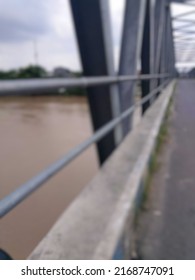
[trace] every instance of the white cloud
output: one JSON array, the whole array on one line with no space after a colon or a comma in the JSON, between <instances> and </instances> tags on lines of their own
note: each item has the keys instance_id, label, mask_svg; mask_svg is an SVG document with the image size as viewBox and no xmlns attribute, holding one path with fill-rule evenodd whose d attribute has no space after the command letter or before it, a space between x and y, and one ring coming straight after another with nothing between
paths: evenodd
<instances>
[{"instance_id":1,"label":"white cloud","mask_svg":"<svg viewBox=\"0 0 195 280\"><path fill-rule=\"evenodd\" d=\"M4 18L3 28L0 28L0 68L8 69L23 66L34 63L34 50L33 43L35 39L36 41L39 63L50 70L58 65L68 67L74 70L81 69L80 61L77 46L72 19L68 0L49 0L45 1L35 0L28 0L28 5L26 0L8 0L0 2L0 27L1 25L1 19ZM113 36L115 60L115 64L118 65L118 60L120 48L120 37L122 25L124 5L125 0L115 1L117 0L108 0L111 8L111 17L113 29ZM5 32L6 28L9 28L9 32Z\"/></svg>"},{"instance_id":2,"label":"white cloud","mask_svg":"<svg viewBox=\"0 0 195 280\"><path fill-rule=\"evenodd\" d=\"M0 68L7 69L24 66L34 63L34 53L33 42L36 40L40 64L50 70L57 66L63 66L75 70L81 69L81 67L72 19L69 4L69 0L46 0L48 1L32 0L8 0L0 2ZM115 64L117 70L120 51L121 37L125 0L109 0L110 7L113 38L113 48ZM172 12L173 16L193 10L195 10L195 7L192 7L179 4L172 4ZM179 57L182 62L189 58L189 51ZM178 27L185 24L179 21L174 23L174 27ZM194 18L194 14L187 16L188 20ZM187 30L195 32L194 25ZM188 50L194 48L193 43L190 48L188 41Z\"/></svg>"}]
</instances>

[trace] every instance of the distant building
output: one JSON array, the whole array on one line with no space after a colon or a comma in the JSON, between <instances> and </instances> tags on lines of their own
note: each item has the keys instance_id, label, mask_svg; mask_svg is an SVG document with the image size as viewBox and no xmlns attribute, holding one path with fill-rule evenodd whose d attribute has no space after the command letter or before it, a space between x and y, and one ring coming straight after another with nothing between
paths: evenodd
<instances>
[{"instance_id":1,"label":"distant building","mask_svg":"<svg viewBox=\"0 0 195 280\"><path fill-rule=\"evenodd\" d=\"M53 71L53 75L51 76L58 78L56 77L61 78L69 78L73 77L73 73L72 75L71 71L66 68L62 67L56 67Z\"/></svg>"}]
</instances>

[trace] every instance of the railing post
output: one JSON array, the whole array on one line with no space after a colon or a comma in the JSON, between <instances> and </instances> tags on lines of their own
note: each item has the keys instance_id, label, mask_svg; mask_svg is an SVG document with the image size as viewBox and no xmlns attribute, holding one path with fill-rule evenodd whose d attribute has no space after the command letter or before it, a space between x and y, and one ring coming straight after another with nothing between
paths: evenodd
<instances>
[{"instance_id":1,"label":"railing post","mask_svg":"<svg viewBox=\"0 0 195 280\"><path fill-rule=\"evenodd\" d=\"M155 11L155 43L155 73L160 74L161 72L160 66L162 51L163 35L164 31L165 13L165 4L164 0L158 0L157 2L156 0ZM159 86L161 80L158 78L156 81L155 86ZM158 92L157 97L159 94Z\"/></svg>"},{"instance_id":2,"label":"railing post","mask_svg":"<svg viewBox=\"0 0 195 280\"><path fill-rule=\"evenodd\" d=\"M165 72L175 75L176 74L175 65L175 58L174 43L173 32L172 23L170 6L170 2L167 0L166 9L166 29L165 27L166 33L165 32L166 40L166 63Z\"/></svg>"},{"instance_id":3,"label":"railing post","mask_svg":"<svg viewBox=\"0 0 195 280\"><path fill-rule=\"evenodd\" d=\"M168 37L169 43L170 51L169 49L170 54L169 67L168 72L174 76L175 74L176 76L175 63L175 53L174 46L173 29L171 16L170 5L169 3L168 8L167 14L168 22L169 38Z\"/></svg>"},{"instance_id":4,"label":"railing post","mask_svg":"<svg viewBox=\"0 0 195 280\"><path fill-rule=\"evenodd\" d=\"M79 49L83 70L84 76L104 76L109 75L113 76L115 75L113 59L113 52L111 30L111 26L108 2L107 0L70 0ZM114 117L118 116L120 113L118 86L116 85L107 86L92 87L87 90L88 94L88 98L94 130L98 129L108 122ZM122 139L119 125L116 130L110 133L97 143L100 165L104 162Z\"/></svg>"},{"instance_id":5,"label":"railing post","mask_svg":"<svg viewBox=\"0 0 195 280\"><path fill-rule=\"evenodd\" d=\"M146 6L146 10L144 26L143 39L141 55L141 70L142 74L150 74L151 72L151 43L151 18L150 20L151 12L151 0L147 0ZM151 83L151 81L149 80L147 81L143 81L141 82L142 92L142 97L144 97L148 95L150 91ZM142 113L144 113L150 105L150 103L148 100L142 107Z\"/></svg>"},{"instance_id":6,"label":"railing post","mask_svg":"<svg viewBox=\"0 0 195 280\"><path fill-rule=\"evenodd\" d=\"M150 12L149 10L150 16L150 37L149 35L150 43L150 74L154 74L155 72L155 63L156 59L155 50L156 41L155 32L155 28L157 24L157 22L155 16L155 9L158 1L154 0L150 0ZM150 93L155 87L155 81L156 80L152 79L150 81ZM150 102L151 104L152 102L153 98Z\"/></svg>"},{"instance_id":7,"label":"railing post","mask_svg":"<svg viewBox=\"0 0 195 280\"><path fill-rule=\"evenodd\" d=\"M137 74L139 58L140 58L142 40L143 32L143 28L145 12L146 0L140 0L132 1L126 0L125 13L124 21L123 26L122 41L120 57L119 71L119 75L133 75ZM121 111L124 111L134 103L133 97L135 84L135 81L129 81L127 82L120 83L120 93ZM123 121L123 135L125 136L129 131L131 127L131 117Z\"/></svg>"},{"instance_id":8,"label":"railing post","mask_svg":"<svg viewBox=\"0 0 195 280\"><path fill-rule=\"evenodd\" d=\"M166 32L167 34L166 27L166 22L167 8L167 4L165 0L164 2L163 8L164 10L163 15L164 19L163 22L163 26L162 43L161 49L160 62L160 73L162 73L162 74L166 72L166 44L167 44L166 37ZM160 83L163 83L164 79L160 79Z\"/></svg>"}]
</instances>

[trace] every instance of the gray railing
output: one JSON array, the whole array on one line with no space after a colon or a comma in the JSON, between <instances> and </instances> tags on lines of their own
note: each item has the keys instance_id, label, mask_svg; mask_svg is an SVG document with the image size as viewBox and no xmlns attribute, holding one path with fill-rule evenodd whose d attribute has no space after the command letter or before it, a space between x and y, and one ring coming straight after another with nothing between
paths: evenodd
<instances>
[{"instance_id":1,"label":"gray railing","mask_svg":"<svg viewBox=\"0 0 195 280\"><path fill-rule=\"evenodd\" d=\"M108 1L92 1L88 0L84 1L70 0L70 4L83 72L87 76L91 76L86 78L70 79L38 79L26 80L4 81L0 81L0 95L53 92L57 91L62 92L67 88L78 87L88 87L88 99L95 133L85 141L71 150L59 160L47 168L0 201L0 218L5 215L59 171L94 143L96 143L98 148L100 163L104 162L122 139L129 132L130 126L130 122L129 118L137 106L142 106L142 113L154 102L160 91L167 85L169 80L175 76L175 59L172 27L170 6L167 1L161 0L155 2L148 0L126 1L121 44L121 50L118 70L118 75L115 75L112 33ZM132 100L134 85L134 81L142 81L142 99L135 104L132 104ZM120 87L113 86L100 88L94 90L94 87L105 85L113 85L116 84ZM137 72L138 65L140 65L142 75L132 75ZM101 108L104 103L104 109Z\"/></svg>"},{"instance_id":2,"label":"gray railing","mask_svg":"<svg viewBox=\"0 0 195 280\"><path fill-rule=\"evenodd\" d=\"M25 93L29 93L29 91L32 93L39 93L45 91L49 92L50 91L59 91L62 89L78 87L87 87L94 86L109 85L121 82L129 81L146 80L161 78L165 78L169 77L169 74L154 74L152 75L141 75L127 76L99 77L74 78L68 78L64 79L60 78L42 79L17 80L5 81L0 81L0 95L5 95L8 93L18 94Z\"/></svg>"},{"instance_id":3,"label":"gray railing","mask_svg":"<svg viewBox=\"0 0 195 280\"><path fill-rule=\"evenodd\" d=\"M138 102L133 105L123 112L117 117L113 119L98 130L89 138L85 141L71 150L66 154L61 159L54 163L24 184L8 195L0 201L0 219L4 216L20 203L43 184L83 152L91 145L98 142L100 140L116 127L120 123L134 112L137 107L141 106L150 100L154 101L154 98L168 83L172 77L168 74L162 74L158 75L142 75L130 76L108 77L78 78L80 79L61 79L21 81L6 81L0 82L0 93L4 92L15 92L13 93L30 91L37 92L41 92L42 90L55 89L79 86L81 87L96 86L104 84L109 84L128 81L131 80L140 80L161 79L165 79L163 83L159 86L154 89L146 96Z\"/></svg>"}]
</instances>

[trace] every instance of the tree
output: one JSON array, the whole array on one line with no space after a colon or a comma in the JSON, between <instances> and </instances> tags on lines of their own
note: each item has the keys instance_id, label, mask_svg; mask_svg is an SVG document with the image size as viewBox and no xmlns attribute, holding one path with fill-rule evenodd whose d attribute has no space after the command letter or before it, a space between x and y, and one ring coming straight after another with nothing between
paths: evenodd
<instances>
[{"instance_id":1,"label":"tree","mask_svg":"<svg viewBox=\"0 0 195 280\"><path fill-rule=\"evenodd\" d=\"M43 67L39 66L33 66L32 65L28 66L29 67L19 69L17 74L17 78L41 78L46 76L47 74L46 70Z\"/></svg>"}]
</instances>

